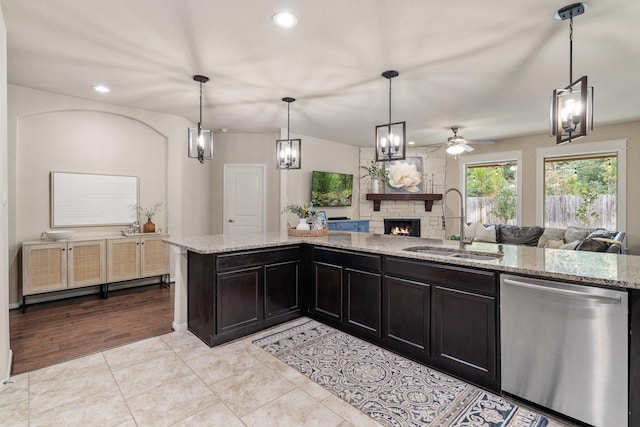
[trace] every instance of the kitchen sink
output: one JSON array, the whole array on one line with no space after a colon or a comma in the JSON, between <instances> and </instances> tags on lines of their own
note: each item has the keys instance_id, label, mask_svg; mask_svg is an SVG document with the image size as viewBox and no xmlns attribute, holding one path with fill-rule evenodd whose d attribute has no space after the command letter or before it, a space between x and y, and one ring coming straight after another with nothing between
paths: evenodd
<instances>
[{"instance_id":1,"label":"kitchen sink","mask_svg":"<svg viewBox=\"0 0 640 427\"><path fill-rule=\"evenodd\" d=\"M437 249L429 247L419 246L414 247L403 248L403 250L412 252L423 253L423 254L440 256L453 258L457 258L473 260L493 260L498 259L502 257L502 255L494 254L481 254L441 249Z\"/></svg>"},{"instance_id":2,"label":"kitchen sink","mask_svg":"<svg viewBox=\"0 0 640 427\"><path fill-rule=\"evenodd\" d=\"M501 255L486 254L486 255L479 254L465 253L454 253L449 256L453 257L466 259L477 260L492 260L501 258Z\"/></svg>"}]
</instances>

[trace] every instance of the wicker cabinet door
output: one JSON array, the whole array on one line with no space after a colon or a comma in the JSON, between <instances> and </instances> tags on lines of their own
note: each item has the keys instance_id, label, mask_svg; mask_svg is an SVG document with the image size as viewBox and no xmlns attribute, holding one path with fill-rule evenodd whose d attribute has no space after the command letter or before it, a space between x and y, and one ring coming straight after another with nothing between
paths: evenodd
<instances>
[{"instance_id":1,"label":"wicker cabinet door","mask_svg":"<svg viewBox=\"0 0 640 427\"><path fill-rule=\"evenodd\" d=\"M131 238L129 239L118 239L108 240L107 245L107 282L115 282L139 278L140 276L140 238Z\"/></svg>"},{"instance_id":2,"label":"wicker cabinet door","mask_svg":"<svg viewBox=\"0 0 640 427\"><path fill-rule=\"evenodd\" d=\"M61 290L67 288L67 242L63 243L38 244L30 245L23 245L23 284L22 291L23 295L30 295Z\"/></svg>"},{"instance_id":3,"label":"wicker cabinet door","mask_svg":"<svg viewBox=\"0 0 640 427\"><path fill-rule=\"evenodd\" d=\"M106 240L93 240L91 241L68 242L68 287L73 288L101 284L106 283Z\"/></svg>"},{"instance_id":4,"label":"wicker cabinet door","mask_svg":"<svg viewBox=\"0 0 640 427\"><path fill-rule=\"evenodd\" d=\"M169 273L169 246L163 241L163 237L141 237L141 276L145 277L163 275Z\"/></svg>"}]
</instances>

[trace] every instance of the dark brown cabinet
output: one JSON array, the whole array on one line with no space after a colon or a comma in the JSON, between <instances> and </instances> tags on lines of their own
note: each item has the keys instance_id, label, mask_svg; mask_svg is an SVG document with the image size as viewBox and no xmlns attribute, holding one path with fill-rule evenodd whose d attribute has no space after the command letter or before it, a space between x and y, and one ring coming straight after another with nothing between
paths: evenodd
<instances>
[{"instance_id":1,"label":"dark brown cabinet","mask_svg":"<svg viewBox=\"0 0 640 427\"><path fill-rule=\"evenodd\" d=\"M301 311L300 271L305 255L305 248L300 245L265 250L246 251L218 254L201 254L188 252L188 329L209 345L213 346L257 331L299 316Z\"/></svg>"},{"instance_id":2,"label":"dark brown cabinet","mask_svg":"<svg viewBox=\"0 0 640 427\"><path fill-rule=\"evenodd\" d=\"M415 357L424 361L428 356L430 351L431 295L431 285L411 280L387 276L384 280L384 291L383 295L384 307L384 317L383 340L392 348Z\"/></svg>"},{"instance_id":3,"label":"dark brown cabinet","mask_svg":"<svg viewBox=\"0 0 640 427\"><path fill-rule=\"evenodd\" d=\"M313 290L309 310L313 316L356 334L375 337L381 337L381 256L357 252L315 247L313 257Z\"/></svg>"},{"instance_id":4,"label":"dark brown cabinet","mask_svg":"<svg viewBox=\"0 0 640 427\"><path fill-rule=\"evenodd\" d=\"M383 341L390 347L449 373L474 383L496 391L500 391L498 344L497 301L497 273L429 262L390 257L385 257L384 300L384 327Z\"/></svg>"}]
</instances>

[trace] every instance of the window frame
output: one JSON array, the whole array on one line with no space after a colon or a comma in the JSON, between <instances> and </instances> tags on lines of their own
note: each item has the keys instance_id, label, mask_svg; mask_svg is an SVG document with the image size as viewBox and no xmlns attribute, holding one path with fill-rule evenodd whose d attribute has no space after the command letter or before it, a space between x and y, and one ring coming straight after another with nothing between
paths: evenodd
<instances>
[{"instance_id":1,"label":"window frame","mask_svg":"<svg viewBox=\"0 0 640 427\"><path fill-rule=\"evenodd\" d=\"M615 140L568 144L550 147L541 147L536 149L536 222L543 225L544 217L544 184L545 160L551 159L576 156L574 157L604 154L615 154L617 158L616 204L617 210L616 215L617 219L616 230L609 231L626 231L626 216L627 194L626 187L628 139L617 139Z\"/></svg>"},{"instance_id":2,"label":"window frame","mask_svg":"<svg viewBox=\"0 0 640 427\"><path fill-rule=\"evenodd\" d=\"M463 201L465 208L465 218L466 216L466 201L467 197L466 188L466 178L467 166L480 166L484 164L490 164L503 162L507 161L516 163L517 169L516 182L517 194L516 201L517 205L516 210L516 224L522 224L522 150L509 151L480 154L470 154L459 157L459 186L463 195Z\"/></svg>"}]
</instances>

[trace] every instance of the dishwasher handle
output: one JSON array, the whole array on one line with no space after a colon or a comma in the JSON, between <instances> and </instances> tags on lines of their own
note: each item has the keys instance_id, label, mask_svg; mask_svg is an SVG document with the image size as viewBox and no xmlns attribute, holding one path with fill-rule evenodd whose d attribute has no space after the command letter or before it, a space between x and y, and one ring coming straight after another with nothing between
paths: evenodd
<instances>
[{"instance_id":1,"label":"dishwasher handle","mask_svg":"<svg viewBox=\"0 0 640 427\"><path fill-rule=\"evenodd\" d=\"M612 304L619 304L623 301L620 296L615 297L596 295L585 292L576 291L572 290L557 288L529 283L524 282L508 278L504 278L503 280L505 284L547 292L553 293L566 296L576 297Z\"/></svg>"}]
</instances>

